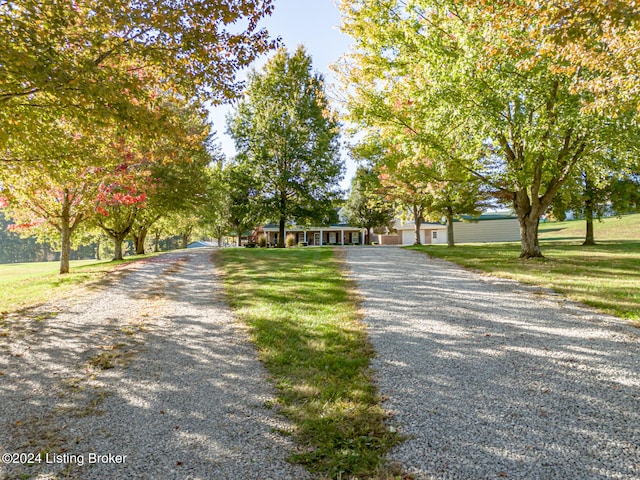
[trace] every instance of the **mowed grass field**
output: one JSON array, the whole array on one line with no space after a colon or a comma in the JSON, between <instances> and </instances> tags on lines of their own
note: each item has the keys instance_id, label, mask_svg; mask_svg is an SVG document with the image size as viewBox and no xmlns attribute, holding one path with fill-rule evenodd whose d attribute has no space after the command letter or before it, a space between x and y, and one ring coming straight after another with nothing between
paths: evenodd
<instances>
[{"instance_id":1,"label":"mowed grass field","mask_svg":"<svg viewBox=\"0 0 640 480\"><path fill-rule=\"evenodd\" d=\"M92 260L70 261L70 274L59 275L59 262L39 262L8 264L0 264L0 313L12 312L47 301L71 292L80 285L100 280L123 263L128 263L150 256L149 255L127 257L124 261Z\"/></svg>"},{"instance_id":2,"label":"mowed grass field","mask_svg":"<svg viewBox=\"0 0 640 480\"><path fill-rule=\"evenodd\" d=\"M540 224L541 249L546 258L525 260L519 260L520 243L464 244L451 249L443 245L409 247L437 257L452 261L463 266L501 277L514 279L524 283L549 288L572 299L597 308L605 312L631 320L640 327L640 215L631 215L620 218L609 218L595 224L596 246L582 246L585 229L585 221L577 221Z\"/></svg>"},{"instance_id":3,"label":"mowed grass field","mask_svg":"<svg viewBox=\"0 0 640 480\"><path fill-rule=\"evenodd\" d=\"M640 242L640 214L606 218L601 221L594 221L594 229L596 242L605 242L619 241ZM541 242L570 242L578 244L584 240L586 228L586 224L584 220L573 220L562 222L549 222L540 224L539 235Z\"/></svg>"}]
</instances>

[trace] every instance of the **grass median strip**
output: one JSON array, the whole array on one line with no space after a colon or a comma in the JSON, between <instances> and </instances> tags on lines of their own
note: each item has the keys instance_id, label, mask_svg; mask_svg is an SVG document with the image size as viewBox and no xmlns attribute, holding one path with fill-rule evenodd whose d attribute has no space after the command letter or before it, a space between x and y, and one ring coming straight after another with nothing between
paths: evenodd
<instances>
[{"instance_id":1,"label":"grass median strip","mask_svg":"<svg viewBox=\"0 0 640 480\"><path fill-rule=\"evenodd\" d=\"M407 248L425 252L430 255L452 261L466 267L476 269L490 274L552 289L574 300L590 305L610 314L633 321L636 325L640 325L640 241L609 241L593 246L586 247L559 242L545 242L541 246L545 258L524 260L519 259L520 243L478 244L467 244L450 248L440 245L420 246Z\"/></svg>"},{"instance_id":2,"label":"grass median strip","mask_svg":"<svg viewBox=\"0 0 640 480\"><path fill-rule=\"evenodd\" d=\"M366 478L382 475L384 455L398 440L398 434L389 432L384 423L385 413L380 406L368 363L374 353L368 339L365 326L359 321L358 302L342 272L341 264L334 251L328 248L301 248L297 249L229 249L219 252L219 262L225 274L225 283L230 303L238 317L248 325L260 356L278 389L277 402L280 409L295 425L294 435L299 447L292 457L293 461L303 464L311 471L330 478Z\"/></svg>"}]
</instances>

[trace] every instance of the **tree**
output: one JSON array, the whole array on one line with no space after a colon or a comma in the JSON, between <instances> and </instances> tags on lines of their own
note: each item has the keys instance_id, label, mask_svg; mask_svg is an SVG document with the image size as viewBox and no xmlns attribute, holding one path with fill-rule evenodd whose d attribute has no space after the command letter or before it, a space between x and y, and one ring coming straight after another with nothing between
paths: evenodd
<instances>
[{"instance_id":1,"label":"tree","mask_svg":"<svg viewBox=\"0 0 640 480\"><path fill-rule=\"evenodd\" d=\"M608 215L622 215L640 210L640 178L636 175L622 170L614 171L607 169L592 169L584 170L567 182L554 200L552 207L553 216L561 221L566 218L567 212L571 212L585 220L585 238L582 246L596 245L595 235L594 220L599 220Z\"/></svg>"},{"instance_id":2,"label":"tree","mask_svg":"<svg viewBox=\"0 0 640 480\"><path fill-rule=\"evenodd\" d=\"M241 163L233 163L225 167L223 174L228 218L228 222L235 232L237 236L237 246L241 246L241 238L244 231L255 227L257 223L261 221L263 208L260 199L258 196L259 192L257 188L259 184L254 177L247 164Z\"/></svg>"},{"instance_id":3,"label":"tree","mask_svg":"<svg viewBox=\"0 0 640 480\"><path fill-rule=\"evenodd\" d=\"M375 227L381 227L390 225L393 221L395 214L395 209L393 204L387 200L382 192L382 186L379 179L378 174L371 166L367 167L359 167L351 183L351 189L350 194L343 208L343 211L350 225L367 229L368 234L366 238L367 244L370 244L371 233Z\"/></svg>"},{"instance_id":4,"label":"tree","mask_svg":"<svg viewBox=\"0 0 640 480\"><path fill-rule=\"evenodd\" d=\"M145 239L151 226L163 216L184 211L194 211L205 199L205 193L207 186L207 165L219 154L213 144L214 136L211 132L211 127L206 122L206 113L201 109L197 109L192 106L181 106L168 102L165 106L166 115L173 115L173 122L177 124L171 136L167 135L155 142L146 154L155 161L149 163L149 175L154 184L153 190L148 192L144 209L137 212L130 234L134 242L136 254L144 254Z\"/></svg>"},{"instance_id":5,"label":"tree","mask_svg":"<svg viewBox=\"0 0 640 480\"><path fill-rule=\"evenodd\" d=\"M36 171L23 165L11 165L5 170L3 196L8 205L7 213L14 221L13 230L24 235L37 235L41 238L50 240L58 238L60 249L60 274L68 273L72 238L82 223L88 220L93 215L93 200L99 181L99 170L89 166L69 165L62 162L50 162L59 165L59 169L46 168L41 171ZM63 136L59 139L63 143Z\"/></svg>"},{"instance_id":6,"label":"tree","mask_svg":"<svg viewBox=\"0 0 640 480\"><path fill-rule=\"evenodd\" d=\"M552 1L544 2L533 0L512 1L508 0L495 0L488 2L481 0L469 0L466 4L481 7L485 12L485 19L494 31L504 31L514 19L526 19L528 36L515 37L504 34L503 39L515 54L534 48L540 53L521 62L520 68L526 69L532 64L540 61L553 71L561 70L573 76L579 88L589 92L583 99L585 108L614 114L621 109L640 110L640 97L636 94L640 88L640 58L637 53L640 42L640 11L634 2L622 1L603 2L596 0L583 0L576 3ZM596 73L580 75L579 70Z\"/></svg>"},{"instance_id":7,"label":"tree","mask_svg":"<svg viewBox=\"0 0 640 480\"><path fill-rule=\"evenodd\" d=\"M55 148L55 135L48 127L52 120L61 114L89 126L116 119L126 128L163 133L166 129L156 111L156 96L172 91L187 99L196 97L216 103L235 96L242 87L234 78L237 71L274 46L266 31L258 26L259 20L272 12L272 0L219 0L215 2L162 0L133 2L126 0L103 1L99 0L9 0L0 2L0 66L0 150L3 160L12 162L37 161Z\"/></svg>"},{"instance_id":8,"label":"tree","mask_svg":"<svg viewBox=\"0 0 640 480\"><path fill-rule=\"evenodd\" d=\"M225 180L223 161L221 157L218 162L213 163L207 170L207 184L205 196L205 200L198 210L197 214L198 216L200 225L205 231L210 232L213 237L217 239L219 246L222 246L222 239L234 228L230 225L228 208L229 206L229 198L227 194L229 188L233 188Z\"/></svg>"},{"instance_id":9,"label":"tree","mask_svg":"<svg viewBox=\"0 0 640 480\"><path fill-rule=\"evenodd\" d=\"M37 243L35 238L21 238L18 233L11 231L10 226L12 225L11 221L5 218L5 213L3 209L7 206L0 197L0 245L2 245L0 252L0 263L12 263L33 262L48 261L47 255L49 252L49 245L46 243Z\"/></svg>"},{"instance_id":10,"label":"tree","mask_svg":"<svg viewBox=\"0 0 640 480\"><path fill-rule=\"evenodd\" d=\"M311 59L301 46L291 56L284 48L277 51L260 73L255 71L250 74L246 94L233 115L228 118L228 129L235 142L239 162L248 164L254 173L254 178L260 179L259 189L265 210L279 222L278 247L285 248L285 224L293 221L302 223L325 217L333 207L333 200L339 196L338 183L343 175L343 164L339 154L339 125L323 90L323 78L319 73L312 73Z\"/></svg>"},{"instance_id":11,"label":"tree","mask_svg":"<svg viewBox=\"0 0 640 480\"><path fill-rule=\"evenodd\" d=\"M144 164L132 164L122 163L102 181L95 199L96 223L112 240L114 245L114 260L123 260L122 243L132 229L138 211L146 207L147 191L153 190L153 183L149 184L150 173Z\"/></svg>"},{"instance_id":12,"label":"tree","mask_svg":"<svg viewBox=\"0 0 640 480\"><path fill-rule=\"evenodd\" d=\"M408 89L402 97L423 106L424 115L405 125L435 147L439 142L430 128L422 128L421 124L442 126L443 121L450 125L449 131L438 127L434 131L446 139L445 145L457 144L464 154L459 169L466 169L479 178L501 198L509 198L518 217L521 233L521 259L542 256L538 240L538 223L562 186L577 168L636 142L638 136L633 113L619 109L613 117L585 107L592 94L581 78L605 81L607 76L596 70L561 68L554 58L539 49L540 41L532 40L528 17L516 15L498 21L498 10L492 8L497 2L479 2L475 5L455 0L440 2L421 0L409 2L389 0L364 4L355 0L341 2L346 31L352 33L356 40L356 50L350 55L355 67L349 78L355 82L351 88L353 97L372 96L378 104L387 97L386 92L394 93ZM475 153L476 159L468 160Z\"/></svg>"}]
</instances>

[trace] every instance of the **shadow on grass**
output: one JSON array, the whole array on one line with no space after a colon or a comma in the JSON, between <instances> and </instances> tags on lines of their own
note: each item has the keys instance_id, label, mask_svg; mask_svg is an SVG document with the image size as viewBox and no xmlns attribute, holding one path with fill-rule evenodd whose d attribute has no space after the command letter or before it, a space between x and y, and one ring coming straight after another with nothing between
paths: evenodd
<instances>
[{"instance_id":1,"label":"shadow on grass","mask_svg":"<svg viewBox=\"0 0 640 480\"><path fill-rule=\"evenodd\" d=\"M96 296L80 310L60 313L59 317L40 324L40 329L15 332L0 340L0 388L3 400L0 419L0 451L84 455L90 452L128 456L125 463L103 463L79 468L71 464L0 465L0 478L25 478L47 473L58 478L164 478L169 471L176 477L260 479L260 472L272 472L274 479L289 466L282 459L283 442L272 431L279 425L266 412L263 370L251 345L238 339L231 316L219 317L225 310L223 296L212 279L215 274L213 265L206 262L194 265L192 259L199 254L178 252L164 260L145 263L110 285L104 296ZM286 478L306 478L303 471L293 470ZM81 316L81 321L68 321L73 316Z\"/></svg>"},{"instance_id":2,"label":"shadow on grass","mask_svg":"<svg viewBox=\"0 0 640 480\"><path fill-rule=\"evenodd\" d=\"M624 318L640 321L640 299L637 286L640 281L640 242L611 241L588 247L572 244L546 242L541 245L546 258L523 260L518 258L520 246L515 243L493 244L470 244L457 246L451 250L441 246L431 246L409 247L409 249L421 251L433 256L458 263L463 266L502 277L509 278L555 290L571 298Z\"/></svg>"},{"instance_id":3,"label":"shadow on grass","mask_svg":"<svg viewBox=\"0 0 640 480\"><path fill-rule=\"evenodd\" d=\"M385 414L379 406L376 390L372 382L369 362L373 354L366 331L357 320L356 306L349 297L348 286L330 249L292 249L282 250L223 251L231 302L238 315L250 325L260 355L279 390L278 399L283 411L296 425L295 435L300 448L291 458L313 471L335 478L340 475L372 475L380 468L387 450L398 441L398 436L388 431L384 423Z\"/></svg>"}]
</instances>

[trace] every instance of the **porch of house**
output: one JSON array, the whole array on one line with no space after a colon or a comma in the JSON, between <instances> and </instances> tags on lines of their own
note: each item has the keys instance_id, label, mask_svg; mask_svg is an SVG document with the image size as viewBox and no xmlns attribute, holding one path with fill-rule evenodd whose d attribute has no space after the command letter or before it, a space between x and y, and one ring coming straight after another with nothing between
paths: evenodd
<instances>
[{"instance_id":1,"label":"porch of house","mask_svg":"<svg viewBox=\"0 0 640 480\"><path fill-rule=\"evenodd\" d=\"M365 243L364 230L349 228L317 228L304 230L294 229L285 230L285 237L293 236L296 244L302 243L311 246L336 245L360 245ZM266 228L264 230L268 245L273 246L277 245L278 241L279 232Z\"/></svg>"}]
</instances>

